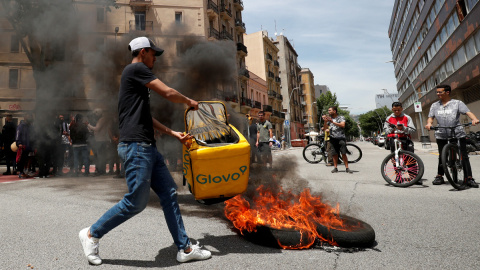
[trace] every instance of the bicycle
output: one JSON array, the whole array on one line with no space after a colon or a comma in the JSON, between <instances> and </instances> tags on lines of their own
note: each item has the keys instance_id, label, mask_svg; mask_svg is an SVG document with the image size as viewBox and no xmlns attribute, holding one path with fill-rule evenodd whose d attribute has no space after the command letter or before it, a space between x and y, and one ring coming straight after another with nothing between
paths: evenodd
<instances>
[{"instance_id":1,"label":"bicycle","mask_svg":"<svg viewBox=\"0 0 480 270\"><path fill-rule=\"evenodd\" d=\"M319 163L324 159L326 163L328 154L326 150L326 143L324 139L322 139L318 142L311 143L304 147L303 152L303 156L306 161L313 164ZM356 145L352 143L346 143L346 152L348 159L348 163L355 163L359 161L362 157L362 152L360 148ZM341 158L339 158L339 163L342 163Z\"/></svg>"},{"instance_id":2,"label":"bicycle","mask_svg":"<svg viewBox=\"0 0 480 270\"><path fill-rule=\"evenodd\" d=\"M396 187L408 187L420 181L424 173L424 165L419 156L410 151L403 150L402 146L403 144L399 137L400 132L397 129L394 139L394 145L395 149L394 152L387 155L381 164L381 174L386 182Z\"/></svg>"},{"instance_id":3,"label":"bicycle","mask_svg":"<svg viewBox=\"0 0 480 270\"><path fill-rule=\"evenodd\" d=\"M462 153L458 143L458 139L455 134L455 128L461 126L467 127L473 123L466 123L468 124L463 124L452 127L431 127L435 130L438 130L442 128L451 130L448 136L448 144L445 145L442 151L441 156L442 164L446 178L453 187L458 190L464 190L467 186L467 179L464 174L465 165L462 157Z\"/></svg>"}]
</instances>

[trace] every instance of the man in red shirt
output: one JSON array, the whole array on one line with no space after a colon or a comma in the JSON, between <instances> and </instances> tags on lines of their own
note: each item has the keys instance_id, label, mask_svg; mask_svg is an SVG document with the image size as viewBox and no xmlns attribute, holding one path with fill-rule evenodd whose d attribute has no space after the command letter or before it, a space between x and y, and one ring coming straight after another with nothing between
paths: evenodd
<instances>
[{"instance_id":1,"label":"man in red shirt","mask_svg":"<svg viewBox=\"0 0 480 270\"><path fill-rule=\"evenodd\" d=\"M391 152L394 152L395 150L394 140L395 134L398 134L399 138L402 142L402 146L403 150L414 152L413 142L411 140L411 135L409 134L415 133L416 129L410 116L403 113L403 108L401 102L395 102L391 104L393 113L389 116L388 116L384 125L384 129L387 136L390 147Z\"/></svg>"}]
</instances>

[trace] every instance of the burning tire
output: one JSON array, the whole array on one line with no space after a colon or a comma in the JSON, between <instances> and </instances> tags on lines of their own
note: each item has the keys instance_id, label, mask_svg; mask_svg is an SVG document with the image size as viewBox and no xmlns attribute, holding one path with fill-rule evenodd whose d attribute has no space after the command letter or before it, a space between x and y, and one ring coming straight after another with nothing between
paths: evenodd
<instances>
[{"instance_id":1,"label":"burning tire","mask_svg":"<svg viewBox=\"0 0 480 270\"><path fill-rule=\"evenodd\" d=\"M339 218L341 218L345 225L345 228L341 228L337 229L327 227L319 223L317 227L317 232L325 238L327 239L331 239L339 245L337 246L348 248L353 247L357 247L364 248L373 246L375 242L375 233L372 227L368 224L362 221L352 217L344 215L339 215Z\"/></svg>"},{"instance_id":2,"label":"burning tire","mask_svg":"<svg viewBox=\"0 0 480 270\"><path fill-rule=\"evenodd\" d=\"M257 226L256 231L252 232L244 231L243 236L249 241L256 244L264 246L278 248L291 247L306 246L310 243L304 238L303 239L301 234L298 230L292 229L277 229L266 226Z\"/></svg>"},{"instance_id":3,"label":"burning tire","mask_svg":"<svg viewBox=\"0 0 480 270\"><path fill-rule=\"evenodd\" d=\"M372 227L368 224L362 221L346 215L338 215L345 224L345 228L333 229L321 224L317 224L317 231L323 238L331 240L336 243L339 247L350 248L354 247L361 248L365 248L372 247L375 242L375 233ZM291 249L304 248L309 246L309 240L302 236L298 230L292 229L277 229L266 226L257 226L257 231L253 232L244 231L243 236L248 240L256 244L270 247Z\"/></svg>"}]
</instances>

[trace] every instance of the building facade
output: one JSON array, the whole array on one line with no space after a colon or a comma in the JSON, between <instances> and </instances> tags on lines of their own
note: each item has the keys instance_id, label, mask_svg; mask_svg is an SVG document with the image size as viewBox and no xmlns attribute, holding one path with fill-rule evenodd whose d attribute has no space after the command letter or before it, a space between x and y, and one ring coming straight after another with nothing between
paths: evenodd
<instances>
[{"instance_id":1,"label":"building facade","mask_svg":"<svg viewBox=\"0 0 480 270\"><path fill-rule=\"evenodd\" d=\"M474 114L480 115L480 6L477 0L396 0L393 9L389 30L389 35L398 93L400 102L402 102L406 113L410 115L418 128L421 122L425 124L431 104L437 100L435 89L436 85L447 84L451 86L453 98L464 101ZM413 104L417 101L421 102L422 110L420 114L415 113ZM432 140L434 135L423 132L424 136L430 135ZM417 139L422 136L422 132L418 132ZM466 117L462 117L462 121L466 121Z\"/></svg>"},{"instance_id":2,"label":"building facade","mask_svg":"<svg viewBox=\"0 0 480 270\"><path fill-rule=\"evenodd\" d=\"M386 106L387 108L391 108L392 103L398 101L398 94L396 93L386 93L382 94L376 94L375 97L376 108L381 108Z\"/></svg>"},{"instance_id":3,"label":"building facade","mask_svg":"<svg viewBox=\"0 0 480 270\"><path fill-rule=\"evenodd\" d=\"M281 94L283 98L283 109L286 113L286 120L288 120L288 127L285 127L286 139L288 141L296 139L303 139L305 134L304 124L307 124L303 120L304 110L303 112L304 107L302 106L300 97L304 94L303 93L300 88L301 77L300 75L301 67L298 63L298 55L292 44L290 42L284 35L281 34L276 36L276 40L274 42L275 46L279 49L278 53L279 69L279 75L281 83Z\"/></svg>"},{"instance_id":4,"label":"building facade","mask_svg":"<svg viewBox=\"0 0 480 270\"><path fill-rule=\"evenodd\" d=\"M263 109L271 122L274 130L274 134L278 139L280 134L283 134L285 115L283 112L283 97L281 93L281 80L279 76L278 48L275 45L273 41L268 35L267 30L244 35L244 43L249 49L249 53L245 60L249 70L258 75L263 80L266 82L268 94L268 102L263 104L262 110Z\"/></svg>"},{"instance_id":5,"label":"building facade","mask_svg":"<svg viewBox=\"0 0 480 270\"><path fill-rule=\"evenodd\" d=\"M316 104L316 98L314 82L314 76L310 69L306 68L302 68L300 73L301 79L301 86L302 96L300 97L303 108L303 121L307 123L304 126L306 130L311 131L319 131L318 126L318 112Z\"/></svg>"},{"instance_id":6,"label":"building facade","mask_svg":"<svg viewBox=\"0 0 480 270\"><path fill-rule=\"evenodd\" d=\"M75 77L77 89L71 90L65 99L65 111L76 112L86 112L98 107L108 107L115 103L119 82L121 71L131 60L127 47L129 40L139 36L147 36L166 51L158 60L154 70L159 78L175 88L199 100L210 100L215 99L227 102L237 112L241 111L241 94L247 92L249 75L245 62L247 49L243 43L243 34L246 29L242 20L243 2L239 0L187 0L183 1L165 0L118 0L115 7L106 7L93 0L76 0L72 2L77 19L76 27L71 29L71 34L76 37L75 52L62 58L58 65L81 67L75 72L71 72ZM5 18L0 18L0 26L2 33L2 42L0 42L0 108L2 116L9 113L20 115L35 108L37 86L32 67L13 28ZM199 44L205 44L203 50L212 52L204 58L191 56L187 52ZM223 70L225 74L210 76L216 70ZM74 81L69 78L64 81ZM58 49L55 53L63 51Z\"/></svg>"}]
</instances>

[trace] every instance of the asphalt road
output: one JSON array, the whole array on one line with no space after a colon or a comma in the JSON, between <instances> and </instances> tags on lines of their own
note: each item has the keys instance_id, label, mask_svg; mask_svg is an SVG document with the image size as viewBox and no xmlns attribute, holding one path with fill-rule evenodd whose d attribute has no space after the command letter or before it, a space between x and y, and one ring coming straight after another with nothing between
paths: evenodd
<instances>
[{"instance_id":1,"label":"asphalt road","mask_svg":"<svg viewBox=\"0 0 480 270\"><path fill-rule=\"evenodd\" d=\"M211 269L480 269L479 229L480 221L480 188L456 192L450 185L434 186L430 183L435 175L438 155L434 149L416 149L426 167L424 185L401 188L388 186L380 174L380 163L389 152L366 142L358 142L363 151L363 160L350 166L355 174L345 174L343 166L339 166L340 173L330 174L331 168L321 164L309 164L303 160L301 148L274 152L274 168L273 172L285 188L302 189L306 187L315 193L321 193L324 199L334 206L338 203L341 212L358 218L370 224L376 232L376 246L371 249L348 252L344 250L330 251L315 248L304 250L284 250L254 245L235 233L229 221L224 218L222 204L205 206L196 202L185 187L181 186L181 177L179 173L173 173L179 185L179 199L188 235L212 251L213 257L206 261L181 264L176 262L176 248L168 232L158 200L152 195L147 209L109 233L100 241L100 254L104 260L104 264L94 269L138 269L142 268ZM90 225L123 196L125 189L124 180L104 177L31 179L23 181L0 182L0 269L91 269L84 256L78 237L79 230ZM480 156L471 155L474 176L480 175Z\"/></svg>"}]
</instances>

